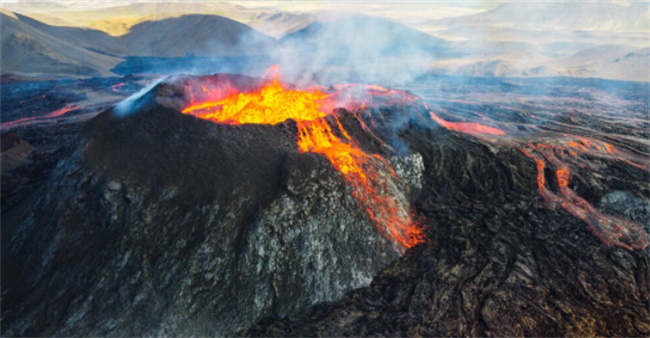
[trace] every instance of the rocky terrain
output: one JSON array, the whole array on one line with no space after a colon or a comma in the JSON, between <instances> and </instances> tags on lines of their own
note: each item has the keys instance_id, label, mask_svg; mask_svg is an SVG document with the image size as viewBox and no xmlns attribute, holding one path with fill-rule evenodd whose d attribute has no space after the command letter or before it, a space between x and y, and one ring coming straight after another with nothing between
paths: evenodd
<instances>
[{"instance_id":1,"label":"rocky terrain","mask_svg":"<svg viewBox=\"0 0 650 338\"><path fill-rule=\"evenodd\" d=\"M232 125L215 123L180 113L188 96L183 77L164 82L129 101L128 109L109 108L93 118L23 125L3 130L2 259L3 273L2 335L220 335L271 336L414 335L433 336L574 335L641 336L650 334L647 239L650 193L648 186L647 93L640 84L605 81L506 81L466 78L424 78L405 87L424 101L384 103L360 109L340 109L326 119L330 125L341 124L365 152L384 157L397 174L392 194L405 196L417 225L424 231L424 241L405 253L377 229L343 177L321 154L299 152L296 146L297 124L292 120L273 125ZM618 244L602 242L610 228L596 229L541 193L537 163L521 149L531 141L558 147L557 157L574 149L571 140L588 137L609 142L616 153L585 152L566 158L571 174L568 187L602 212L643 225L643 235ZM215 76L213 82L245 88L258 81L248 77ZM17 87L8 94L16 105L45 87ZM543 174L552 193L561 194L552 162ZM622 247L629 242L641 249Z\"/></svg>"},{"instance_id":2,"label":"rocky terrain","mask_svg":"<svg viewBox=\"0 0 650 338\"><path fill-rule=\"evenodd\" d=\"M549 208L535 196L535 166L516 151L494 148L465 136L451 135L445 131L406 131L404 138L412 141L409 146L423 156L425 168L424 193L415 205L426 221L425 232L427 240L376 276L370 286L351 292L336 302L320 304L308 311L280 319L268 319L239 334L246 336L575 336L598 335L609 336L642 336L650 333L649 318L648 250L630 251L615 247L606 247L586 231L583 223L572 217L560 208ZM631 202L612 202L622 193L616 191L602 197L601 206L612 213L636 213L647 223L648 198L633 197ZM648 175L639 172L634 184L643 185ZM614 207L619 203L625 203L626 207ZM423 145L421 139L427 139L430 143Z\"/></svg>"}]
</instances>

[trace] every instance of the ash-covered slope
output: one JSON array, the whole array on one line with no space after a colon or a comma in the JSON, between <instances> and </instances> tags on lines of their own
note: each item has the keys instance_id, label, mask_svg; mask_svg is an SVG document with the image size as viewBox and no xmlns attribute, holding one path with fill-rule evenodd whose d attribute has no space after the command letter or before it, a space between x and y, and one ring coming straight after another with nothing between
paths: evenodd
<instances>
[{"instance_id":1,"label":"ash-covered slope","mask_svg":"<svg viewBox=\"0 0 650 338\"><path fill-rule=\"evenodd\" d=\"M87 29L52 27L52 30L44 28L51 27L23 16L12 17L4 13L0 13L2 51L1 64L3 73L17 72L24 73L39 73L89 76L110 75L109 70L118 64L122 59L88 49L85 43L90 39L100 42L113 39L104 33Z\"/></svg>"},{"instance_id":2,"label":"ash-covered slope","mask_svg":"<svg viewBox=\"0 0 650 338\"><path fill-rule=\"evenodd\" d=\"M164 107L184 98L182 81L172 84L161 84L134 104L139 109L123 117L110 109L89 122L78 141L79 146L72 156L61 161L47 183L30 198L3 216L2 269L2 278L3 292L2 335L176 335L230 335L255 323L260 317L300 312L313 303L338 299L347 291L366 285L378 271L400 255L392 243L383 237L353 197L341 174L322 156L301 153L296 149L296 122L289 121L276 125L219 125ZM366 133L349 113L340 110L340 120L349 132L363 138ZM422 167L410 164L400 171L404 182L418 183ZM242 85L252 80L223 76L218 81ZM417 156L405 160L417 161Z\"/></svg>"},{"instance_id":3,"label":"ash-covered slope","mask_svg":"<svg viewBox=\"0 0 650 338\"><path fill-rule=\"evenodd\" d=\"M201 56L220 56L259 55L264 54L276 47L276 40L243 24L224 17L213 15L186 15L176 18L169 18L156 21L140 23L130 28L129 33L119 38L124 44L124 53L133 56L179 57L188 55Z\"/></svg>"},{"instance_id":4,"label":"ash-covered slope","mask_svg":"<svg viewBox=\"0 0 650 338\"><path fill-rule=\"evenodd\" d=\"M387 60L393 57L408 58L437 55L446 48L445 41L391 20L360 15L350 15L345 17L324 21L314 22L302 29L285 36L281 41L287 46L306 53L312 52L324 55L315 55L326 62L335 64L349 62L374 62Z\"/></svg>"},{"instance_id":5,"label":"ash-covered slope","mask_svg":"<svg viewBox=\"0 0 650 338\"><path fill-rule=\"evenodd\" d=\"M234 20L215 15L190 15L143 22L133 26L127 34L119 37L111 36L99 30L73 27L52 26L19 14L2 12L0 16L2 27L2 72L57 74L77 76L103 76L112 75L111 71L126 57L132 56L169 58L190 56L205 57L262 55L272 52L277 46L278 42L273 38Z\"/></svg>"}]
</instances>

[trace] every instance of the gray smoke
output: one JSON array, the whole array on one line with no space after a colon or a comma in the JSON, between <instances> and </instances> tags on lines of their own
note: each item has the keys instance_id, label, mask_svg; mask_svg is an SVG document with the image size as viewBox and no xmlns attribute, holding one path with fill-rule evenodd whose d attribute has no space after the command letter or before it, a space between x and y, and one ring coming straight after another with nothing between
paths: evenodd
<instances>
[{"instance_id":1,"label":"gray smoke","mask_svg":"<svg viewBox=\"0 0 650 338\"><path fill-rule=\"evenodd\" d=\"M272 53L271 59L281 66L282 72L286 80L300 84L309 84L313 83L326 84L355 82L376 83L387 85L398 85L412 80L428 71L436 59L446 53L445 41L393 21L355 14L336 18L325 17L301 30L288 35L280 40L280 47Z\"/></svg>"}]
</instances>

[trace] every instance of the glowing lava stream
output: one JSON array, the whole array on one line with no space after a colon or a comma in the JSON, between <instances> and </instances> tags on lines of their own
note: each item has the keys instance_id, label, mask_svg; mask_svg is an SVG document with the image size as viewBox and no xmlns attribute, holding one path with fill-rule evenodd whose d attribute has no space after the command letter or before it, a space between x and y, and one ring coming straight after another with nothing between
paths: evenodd
<instances>
[{"instance_id":1,"label":"glowing lava stream","mask_svg":"<svg viewBox=\"0 0 650 338\"><path fill-rule=\"evenodd\" d=\"M571 173L568 168L555 154L555 148L545 145L533 145L520 150L535 161L538 173L537 181L540 194L546 201L560 205L575 217L580 219L588 224L590 230L606 245L617 245L629 249L645 249L648 245L646 232L640 225L622 218L602 213L588 202L576 194L568 185ZM546 164L543 158L547 159L556 169L556 177L558 182L559 194L552 193L546 186L545 168Z\"/></svg>"},{"instance_id":2,"label":"glowing lava stream","mask_svg":"<svg viewBox=\"0 0 650 338\"><path fill-rule=\"evenodd\" d=\"M537 182L540 195L549 203L562 206L565 210L575 217L587 223L588 229L606 245L616 245L630 250L635 249L644 249L648 247L648 234L642 225L620 217L604 214L569 188L569 180L571 176L571 172L564 161L573 163L578 167L589 167L588 163L582 161L578 154L584 154L596 157L619 160L638 168L647 170L645 166L634 161L634 156L617 149L611 144L595 139L577 137L573 140L565 140L566 147L560 144L547 144L531 142L522 146L512 140L498 140L486 136L501 136L507 134L503 130L475 123L451 122L441 119L424 104L432 119L448 129L474 136L487 142L517 147L528 157L534 160L538 171ZM557 194L548 189L546 183L545 170L549 162L554 167L559 189Z\"/></svg>"},{"instance_id":3,"label":"glowing lava stream","mask_svg":"<svg viewBox=\"0 0 650 338\"><path fill-rule=\"evenodd\" d=\"M69 104L59 109L54 111L53 111L43 116L27 117L21 118L17 120L2 123L2 127L6 127L18 125L32 121L49 119L59 117L71 111L76 110L82 108L78 105L71 105Z\"/></svg>"},{"instance_id":4,"label":"glowing lava stream","mask_svg":"<svg viewBox=\"0 0 650 338\"><path fill-rule=\"evenodd\" d=\"M336 127L344 139L338 137L324 117L332 113L327 101L328 95L318 90L304 91L285 89L277 79L277 68L272 80L257 91L249 93L236 93L217 101L193 102L181 111L185 114L189 114L218 123L229 124L277 124L293 118L297 123L298 131L298 148L300 152L321 154L328 158L335 169L342 173L346 181L352 188L354 195L382 234L402 248L409 248L423 241L422 231L410 220L410 216L403 203L399 203L390 193L391 178L382 177L381 167L395 176L392 169L384 159L377 155L367 155L356 145L335 116Z\"/></svg>"}]
</instances>

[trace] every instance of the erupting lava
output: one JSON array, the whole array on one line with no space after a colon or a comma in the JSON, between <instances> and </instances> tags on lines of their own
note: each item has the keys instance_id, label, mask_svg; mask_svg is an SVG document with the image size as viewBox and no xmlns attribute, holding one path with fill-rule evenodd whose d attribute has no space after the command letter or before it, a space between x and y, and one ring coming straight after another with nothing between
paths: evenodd
<instances>
[{"instance_id":1,"label":"erupting lava","mask_svg":"<svg viewBox=\"0 0 650 338\"><path fill-rule=\"evenodd\" d=\"M310 152L324 155L345 178L352 188L354 195L381 232L402 247L409 248L424 240L422 232L411 220L405 205L399 202L389 193L390 179L382 176L380 168L395 175L392 169L384 159L377 155L366 154L357 146L332 112L333 96L316 89L305 91L286 88L278 79L278 67L271 67L272 79L258 90L249 93L235 92L223 98L195 102L192 94L191 103L181 111L216 123L231 124L277 124L293 118L298 124L298 149L304 153ZM325 117L329 115L333 117L330 123ZM209 93L206 88L202 86L202 92ZM333 128L343 137L339 137Z\"/></svg>"},{"instance_id":2,"label":"erupting lava","mask_svg":"<svg viewBox=\"0 0 650 338\"><path fill-rule=\"evenodd\" d=\"M551 204L560 205L572 215L588 224L589 229L606 245L616 245L629 249L645 249L648 245L648 235L643 226L622 218L602 213L568 186L572 174L569 167L598 169L583 159L580 155L620 161L647 171L647 165L633 154L616 148L612 145L600 140L561 134L535 142L508 137L505 130L473 122L451 122L441 118L416 96L404 92L371 85L361 86L354 84L335 85L328 90L320 87L305 91L287 88L278 78L278 67L272 67L266 83L259 89L246 93L231 87L221 88L215 93L203 86L198 94L208 99L195 101L195 96L190 89L190 104L181 111L216 123L231 124L276 124L291 119L296 121L298 128L298 149L304 153L310 152L324 155L338 171L342 173L352 188L354 195L382 233L403 247L409 248L423 240L421 230L412 223L405 207L391 193L391 177L381 177L386 172L395 175L388 163L380 156L366 154L359 148L332 112L340 102L346 102L346 108L363 108L371 98L388 98L390 102L399 102L413 104L421 103L433 121L450 130L464 133L493 144L516 148L535 161L538 171L537 181L540 195ZM557 180L557 189L548 189L545 173L546 167L554 167ZM363 129L369 130L361 120Z\"/></svg>"},{"instance_id":3,"label":"erupting lava","mask_svg":"<svg viewBox=\"0 0 650 338\"><path fill-rule=\"evenodd\" d=\"M291 119L298 121L311 121L328 115L321 110L322 101L328 96L320 91L311 91L285 90L278 79L277 69L273 68L274 72L272 81L264 86L258 92L246 93L236 93L221 100L194 103L182 110L184 114L189 114L218 123L233 124L276 124ZM202 86L202 92L209 92L206 88Z\"/></svg>"}]
</instances>

